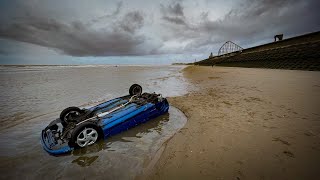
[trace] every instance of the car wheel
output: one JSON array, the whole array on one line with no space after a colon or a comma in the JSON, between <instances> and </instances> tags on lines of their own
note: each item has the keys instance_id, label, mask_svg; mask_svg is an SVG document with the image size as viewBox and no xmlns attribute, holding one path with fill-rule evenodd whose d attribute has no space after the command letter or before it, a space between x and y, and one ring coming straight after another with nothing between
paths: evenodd
<instances>
[{"instance_id":1,"label":"car wheel","mask_svg":"<svg viewBox=\"0 0 320 180\"><path fill-rule=\"evenodd\" d=\"M65 109L60 113L60 117L62 125L65 126L70 122L70 119L78 116L82 113L81 109L77 107L69 107Z\"/></svg>"},{"instance_id":2,"label":"car wheel","mask_svg":"<svg viewBox=\"0 0 320 180\"><path fill-rule=\"evenodd\" d=\"M72 147L76 147L77 148L82 147L89 146L93 144L99 140L102 134L100 129L93 123L87 122L89 123L85 123L81 124L74 129L72 133L70 143L69 143Z\"/></svg>"},{"instance_id":3,"label":"car wheel","mask_svg":"<svg viewBox=\"0 0 320 180\"><path fill-rule=\"evenodd\" d=\"M142 93L142 87L141 86L137 84L134 84L130 87L129 92L129 93L131 96L136 95L141 95Z\"/></svg>"}]
</instances>

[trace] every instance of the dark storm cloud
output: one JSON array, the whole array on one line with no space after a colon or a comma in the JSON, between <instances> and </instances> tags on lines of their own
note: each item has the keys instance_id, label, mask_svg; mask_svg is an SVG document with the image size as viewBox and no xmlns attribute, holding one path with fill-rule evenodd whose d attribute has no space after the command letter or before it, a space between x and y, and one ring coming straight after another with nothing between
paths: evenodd
<instances>
[{"instance_id":1,"label":"dark storm cloud","mask_svg":"<svg viewBox=\"0 0 320 180\"><path fill-rule=\"evenodd\" d=\"M280 33L284 33L285 37L295 35L316 31L320 29L320 16L317 9L320 5L319 1L315 0L306 1L302 0L288 1L290 0L248 0L230 11L222 18L215 20L211 20L207 17L210 12L203 12L200 16L201 19L197 22L193 22L190 18L185 18L179 23L163 18L164 21L171 25L167 27L171 30L172 37L178 37L182 40L187 40L191 42L185 46L184 51L193 50L191 51L202 50L204 46L212 47L215 44L221 44L228 40L239 42L241 44L249 44L260 40L268 39L272 40L273 35ZM163 17L167 17L169 11L162 11ZM179 14L185 14L183 11ZM181 26L182 23L186 26ZM180 9L184 9L182 6Z\"/></svg>"},{"instance_id":2,"label":"dark storm cloud","mask_svg":"<svg viewBox=\"0 0 320 180\"><path fill-rule=\"evenodd\" d=\"M134 33L137 29L140 29L143 25L144 19L142 15L138 12L128 12L120 23L120 27L125 31L126 31L130 33Z\"/></svg>"},{"instance_id":3,"label":"dark storm cloud","mask_svg":"<svg viewBox=\"0 0 320 180\"><path fill-rule=\"evenodd\" d=\"M140 11L133 11L125 13L123 16L118 16L122 5L119 3L115 12L110 15L107 15L98 19L94 19L90 22L86 23L79 21L65 22L50 18L42 17L37 14L30 14L26 15L22 18L14 18L7 22L0 23L0 38L13 40L30 43L46 47L52 48L59 52L74 56L103 56L126 55L143 55L152 53L156 47L147 43L144 35L137 33L144 25L144 17ZM112 16L112 20L107 20L108 24L98 28L91 27L97 22Z\"/></svg>"},{"instance_id":4,"label":"dark storm cloud","mask_svg":"<svg viewBox=\"0 0 320 180\"><path fill-rule=\"evenodd\" d=\"M29 0L31 1L10 1L0 4L0 40L5 39L16 43L16 41L29 43L53 49L64 54L75 56L110 56L164 54L203 54L218 48L226 41L230 40L247 47L255 43L268 40L272 41L275 34L283 33L285 38L293 36L320 30L318 7L320 7L319 0L247 0L240 3L236 1L229 2L219 1L200 1L196 3L190 0L176 1L170 1L166 3L157 4L140 0L114 3L113 1L101 1L97 3L92 3L88 1L80 1L76 4L70 1L59 3L50 0L41 2ZM12 42L12 48L7 47L5 51L0 42L0 54L8 53L8 49L15 49ZM219 6L223 6L222 10L218 12Z\"/></svg>"}]
</instances>

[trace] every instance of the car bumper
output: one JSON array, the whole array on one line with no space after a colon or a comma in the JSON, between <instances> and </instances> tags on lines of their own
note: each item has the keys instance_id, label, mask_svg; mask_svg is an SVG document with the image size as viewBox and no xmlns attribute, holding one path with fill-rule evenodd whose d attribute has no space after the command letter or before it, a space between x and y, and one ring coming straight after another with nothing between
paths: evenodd
<instances>
[{"instance_id":1,"label":"car bumper","mask_svg":"<svg viewBox=\"0 0 320 180\"><path fill-rule=\"evenodd\" d=\"M52 135L51 131L50 130L44 131L46 130L43 130L41 136L41 143L43 147L43 149L49 153L49 154L53 155L57 155L64 154L73 150L74 148L71 147L67 145L61 146L59 146ZM60 147L57 147L58 146Z\"/></svg>"}]
</instances>

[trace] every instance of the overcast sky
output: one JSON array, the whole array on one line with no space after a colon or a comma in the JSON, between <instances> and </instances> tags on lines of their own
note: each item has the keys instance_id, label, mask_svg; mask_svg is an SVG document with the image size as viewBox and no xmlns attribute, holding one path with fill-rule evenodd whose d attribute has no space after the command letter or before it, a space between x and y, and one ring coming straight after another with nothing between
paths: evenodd
<instances>
[{"instance_id":1,"label":"overcast sky","mask_svg":"<svg viewBox=\"0 0 320 180\"><path fill-rule=\"evenodd\" d=\"M273 35L283 33L285 38L312 32L320 30L319 0L248 0L242 1L238 0L179 0L175 1L169 0L158 1L154 0L124 0L120 1L102 0L21 0L1 0L0 5L0 64L168 64L174 62L187 62L207 58L210 53L217 54L219 47L225 42L230 40L245 48L273 41Z\"/></svg>"}]
</instances>

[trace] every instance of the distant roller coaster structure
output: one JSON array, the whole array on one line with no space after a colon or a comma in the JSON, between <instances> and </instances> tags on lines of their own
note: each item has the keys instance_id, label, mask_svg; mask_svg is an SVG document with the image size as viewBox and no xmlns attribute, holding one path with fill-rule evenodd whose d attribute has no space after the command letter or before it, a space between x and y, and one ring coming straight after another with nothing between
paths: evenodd
<instances>
[{"instance_id":1,"label":"distant roller coaster structure","mask_svg":"<svg viewBox=\"0 0 320 180\"><path fill-rule=\"evenodd\" d=\"M230 53L239 51L243 50L243 48L231 41L228 41L224 43L220 48L218 52L218 55L222 55Z\"/></svg>"}]
</instances>

